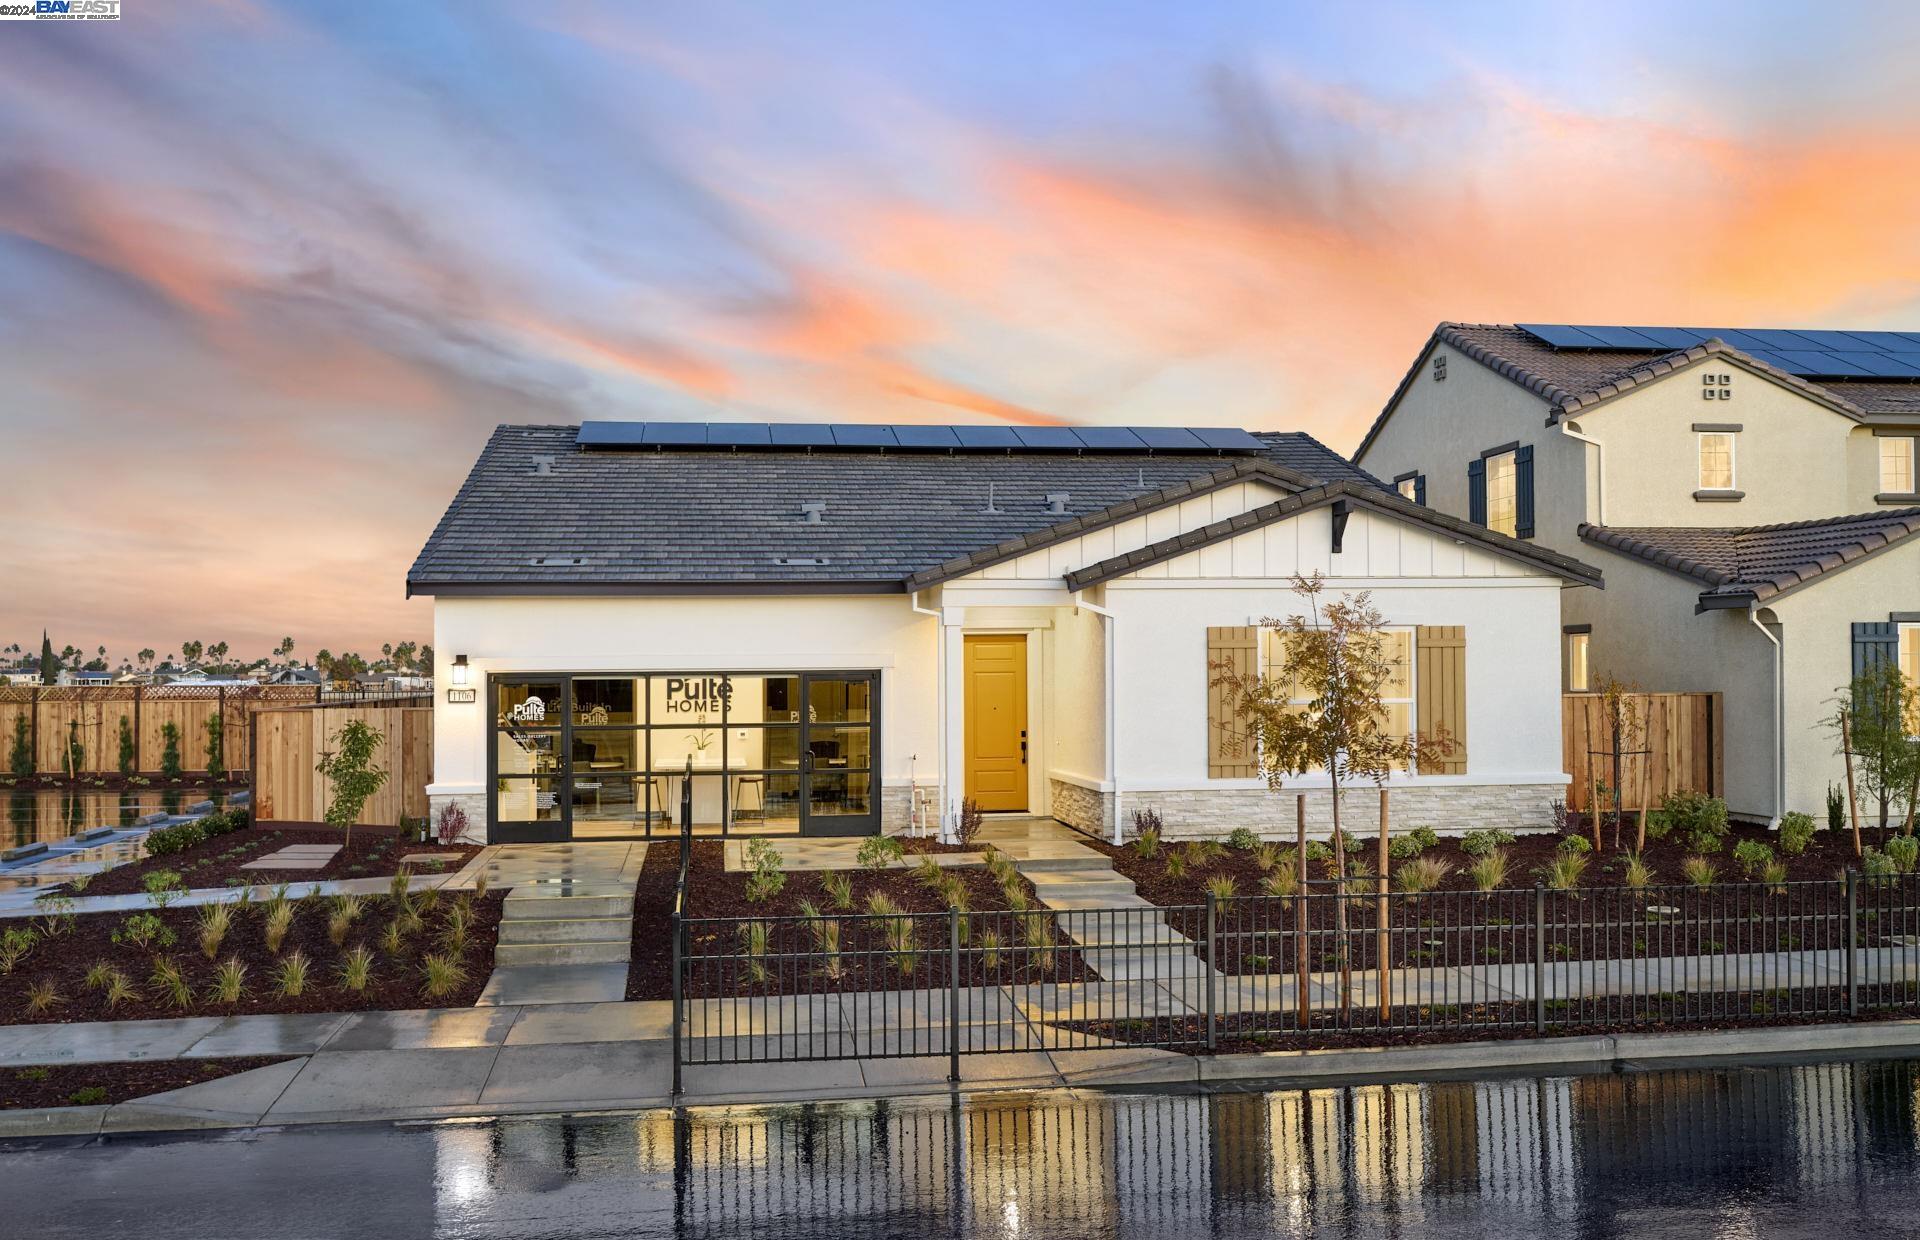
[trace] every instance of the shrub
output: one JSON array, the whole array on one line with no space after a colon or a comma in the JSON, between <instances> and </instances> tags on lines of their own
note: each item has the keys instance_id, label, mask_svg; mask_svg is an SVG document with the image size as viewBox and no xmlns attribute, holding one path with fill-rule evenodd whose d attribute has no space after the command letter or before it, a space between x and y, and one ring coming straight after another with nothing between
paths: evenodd
<instances>
[{"instance_id":1,"label":"shrub","mask_svg":"<svg viewBox=\"0 0 1920 1240\"><path fill-rule=\"evenodd\" d=\"M876 874L902 859L904 852L903 846L898 839L886 836L872 836L863 841L856 854L856 863L864 868Z\"/></svg>"},{"instance_id":2,"label":"shrub","mask_svg":"<svg viewBox=\"0 0 1920 1240\"><path fill-rule=\"evenodd\" d=\"M851 879L845 873L837 871L827 871L822 874L820 880L821 889L832 906L839 910L850 910L853 906L853 900Z\"/></svg>"},{"instance_id":3,"label":"shrub","mask_svg":"<svg viewBox=\"0 0 1920 1240\"><path fill-rule=\"evenodd\" d=\"M137 759L137 745L129 716L122 714L118 722L118 771L124 777L131 777L136 773Z\"/></svg>"},{"instance_id":4,"label":"shrub","mask_svg":"<svg viewBox=\"0 0 1920 1240\"><path fill-rule=\"evenodd\" d=\"M984 812L975 800L968 798L963 800L956 823L956 836L961 845L971 848L974 844L979 832L984 824Z\"/></svg>"},{"instance_id":5,"label":"shrub","mask_svg":"<svg viewBox=\"0 0 1920 1240\"><path fill-rule=\"evenodd\" d=\"M765 902L785 887L786 876L782 869L782 857L777 847L762 837L749 841L744 857L751 871L745 885L745 898L752 903Z\"/></svg>"},{"instance_id":6,"label":"shrub","mask_svg":"<svg viewBox=\"0 0 1920 1240\"><path fill-rule=\"evenodd\" d=\"M143 877L142 884L153 907L165 909L186 892L180 872L170 870L151 871Z\"/></svg>"},{"instance_id":7,"label":"shrub","mask_svg":"<svg viewBox=\"0 0 1920 1240\"><path fill-rule=\"evenodd\" d=\"M1509 870L1508 854L1504 848L1496 847L1476 858L1466 871L1477 890L1485 893L1498 889L1505 883Z\"/></svg>"},{"instance_id":8,"label":"shrub","mask_svg":"<svg viewBox=\"0 0 1920 1240\"><path fill-rule=\"evenodd\" d=\"M1563 837L1559 842L1558 847L1562 852L1581 853L1590 853L1593 847L1591 840L1585 836L1576 834Z\"/></svg>"},{"instance_id":9,"label":"shrub","mask_svg":"<svg viewBox=\"0 0 1920 1240\"><path fill-rule=\"evenodd\" d=\"M163 856L180 852L203 843L208 838L205 830L198 821L151 829L145 836L145 850L151 856Z\"/></svg>"},{"instance_id":10,"label":"shrub","mask_svg":"<svg viewBox=\"0 0 1920 1240\"><path fill-rule=\"evenodd\" d=\"M101 1086L84 1086L74 1091L69 1095L68 1102L72 1105L79 1106L100 1105L107 1102L109 1095L107 1090Z\"/></svg>"},{"instance_id":11,"label":"shrub","mask_svg":"<svg viewBox=\"0 0 1920 1240\"><path fill-rule=\"evenodd\" d=\"M205 747L206 767L209 779L217 781L225 778L224 753L224 720L219 712L215 712L206 720L205 729L207 734Z\"/></svg>"},{"instance_id":12,"label":"shrub","mask_svg":"<svg viewBox=\"0 0 1920 1240\"><path fill-rule=\"evenodd\" d=\"M1394 872L1395 887L1404 892L1420 893L1437 889L1452 872L1452 865L1441 858L1415 858L1404 863Z\"/></svg>"},{"instance_id":13,"label":"shrub","mask_svg":"<svg viewBox=\"0 0 1920 1240\"><path fill-rule=\"evenodd\" d=\"M143 912L130 915L112 934L112 941L116 943L130 943L143 950L171 948L176 941L176 934L153 913Z\"/></svg>"},{"instance_id":14,"label":"shrub","mask_svg":"<svg viewBox=\"0 0 1920 1240\"><path fill-rule=\"evenodd\" d=\"M201 905L197 914L199 926L199 944L206 958L211 961L218 953L230 928L233 916L233 907L223 903Z\"/></svg>"},{"instance_id":15,"label":"shrub","mask_svg":"<svg viewBox=\"0 0 1920 1240\"><path fill-rule=\"evenodd\" d=\"M1669 833L1675 833L1697 854L1718 852L1728 831L1727 808L1722 799L1691 791L1680 791L1663 796L1661 809L1649 816L1649 833L1660 839ZM1657 819L1659 830L1653 828Z\"/></svg>"},{"instance_id":16,"label":"shrub","mask_svg":"<svg viewBox=\"0 0 1920 1240\"><path fill-rule=\"evenodd\" d=\"M70 776L78 776L85 767L85 748L79 738L79 720L69 720L69 734L65 749L65 768Z\"/></svg>"},{"instance_id":17,"label":"shrub","mask_svg":"<svg viewBox=\"0 0 1920 1240\"><path fill-rule=\"evenodd\" d=\"M1903 874L1913 872L1916 866L1916 861L1920 861L1920 837L1901 835L1894 835L1885 842L1884 851L1894 863L1898 871Z\"/></svg>"},{"instance_id":18,"label":"shrub","mask_svg":"<svg viewBox=\"0 0 1920 1240\"><path fill-rule=\"evenodd\" d=\"M1867 848L1861 859L1863 876L1873 879L1888 879L1898 874L1898 868L1891 856L1877 849Z\"/></svg>"},{"instance_id":19,"label":"shrub","mask_svg":"<svg viewBox=\"0 0 1920 1240\"><path fill-rule=\"evenodd\" d=\"M211 837L229 834L245 828L249 824L245 809L236 808L208 815L198 820L197 824L206 836Z\"/></svg>"},{"instance_id":20,"label":"shrub","mask_svg":"<svg viewBox=\"0 0 1920 1240\"><path fill-rule=\"evenodd\" d=\"M1333 852L1329 845L1321 841L1309 840L1306 845L1306 857L1309 862L1321 862L1330 861L1333 857Z\"/></svg>"},{"instance_id":21,"label":"shrub","mask_svg":"<svg viewBox=\"0 0 1920 1240\"><path fill-rule=\"evenodd\" d=\"M163 776L170 780L178 779L182 772L180 744L181 735L178 725L170 721L162 724L161 733L163 743L160 768Z\"/></svg>"},{"instance_id":22,"label":"shrub","mask_svg":"<svg viewBox=\"0 0 1920 1240\"><path fill-rule=\"evenodd\" d=\"M1771 850L1764 842L1749 839L1740 841L1735 845L1732 855L1734 861L1748 878L1752 878L1775 859Z\"/></svg>"},{"instance_id":23,"label":"shrub","mask_svg":"<svg viewBox=\"0 0 1920 1240\"><path fill-rule=\"evenodd\" d=\"M1805 813L1794 811L1782 816L1779 828L1779 844L1781 852L1788 855L1801 855L1811 842L1816 827L1815 820Z\"/></svg>"},{"instance_id":24,"label":"shrub","mask_svg":"<svg viewBox=\"0 0 1920 1240\"><path fill-rule=\"evenodd\" d=\"M435 831L437 840L441 845L450 847L458 843L470 827L470 820L465 810L457 804L449 803L441 808L435 820Z\"/></svg>"},{"instance_id":25,"label":"shrub","mask_svg":"<svg viewBox=\"0 0 1920 1240\"><path fill-rule=\"evenodd\" d=\"M1681 866L1682 874L1686 881L1696 887L1701 888L1712 886L1717 879L1718 871L1714 863L1706 857L1698 855L1690 855L1683 859Z\"/></svg>"},{"instance_id":26,"label":"shrub","mask_svg":"<svg viewBox=\"0 0 1920 1240\"><path fill-rule=\"evenodd\" d=\"M1826 813L1828 830L1839 832L1845 830L1847 825L1847 804L1844 791L1838 784L1829 783L1826 796Z\"/></svg>"},{"instance_id":27,"label":"shrub","mask_svg":"<svg viewBox=\"0 0 1920 1240\"><path fill-rule=\"evenodd\" d=\"M213 985L209 992L217 1004L236 1004L246 997L246 968L237 956L230 956L213 967Z\"/></svg>"},{"instance_id":28,"label":"shrub","mask_svg":"<svg viewBox=\"0 0 1920 1240\"><path fill-rule=\"evenodd\" d=\"M1504 848L1515 842L1512 833L1502 830L1489 828L1469 832L1462 838L1461 847L1463 852L1472 857L1484 857L1496 849Z\"/></svg>"},{"instance_id":29,"label":"shrub","mask_svg":"<svg viewBox=\"0 0 1920 1240\"><path fill-rule=\"evenodd\" d=\"M20 962L28 955L39 940L39 934L30 928L15 926L0 932L0 975L11 974Z\"/></svg>"},{"instance_id":30,"label":"shrub","mask_svg":"<svg viewBox=\"0 0 1920 1240\"><path fill-rule=\"evenodd\" d=\"M1228 836L1226 842L1228 847L1243 851L1251 851L1259 847L1261 842L1258 834L1249 828L1243 826L1234 829Z\"/></svg>"},{"instance_id":31,"label":"shrub","mask_svg":"<svg viewBox=\"0 0 1920 1240\"><path fill-rule=\"evenodd\" d=\"M35 759L28 716L23 712L15 716L13 735L9 758L9 769L16 778L24 778L33 775L35 770Z\"/></svg>"}]
</instances>

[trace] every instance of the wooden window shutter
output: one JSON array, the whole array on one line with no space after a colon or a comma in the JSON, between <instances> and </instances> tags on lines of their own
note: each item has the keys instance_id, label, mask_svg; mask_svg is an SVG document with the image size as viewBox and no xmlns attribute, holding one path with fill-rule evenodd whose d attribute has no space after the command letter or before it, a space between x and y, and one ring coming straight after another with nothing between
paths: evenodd
<instances>
[{"instance_id":1,"label":"wooden window shutter","mask_svg":"<svg viewBox=\"0 0 1920 1240\"><path fill-rule=\"evenodd\" d=\"M1485 465L1484 459L1476 459L1469 462L1468 469L1469 493L1469 521L1484 526L1487 520L1487 499Z\"/></svg>"},{"instance_id":2,"label":"wooden window shutter","mask_svg":"<svg viewBox=\"0 0 1920 1240\"><path fill-rule=\"evenodd\" d=\"M1851 625L1852 645L1851 667L1853 676L1858 676L1882 662L1898 662L1898 625L1890 622L1856 622Z\"/></svg>"},{"instance_id":3,"label":"wooden window shutter","mask_svg":"<svg viewBox=\"0 0 1920 1240\"><path fill-rule=\"evenodd\" d=\"M1234 693L1229 687L1214 683L1221 671L1217 665L1226 664L1234 675L1249 676L1256 672L1259 629L1254 626L1223 626L1207 628L1207 654L1204 675L1207 697L1207 747L1208 779L1252 778L1259 774L1251 744L1241 733L1234 707Z\"/></svg>"},{"instance_id":4,"label":"wooden window shutter","mask_svg":"<svg viewBox=\"0 0 1920 1240\"><path fill-rule=\"evenodd\" d=\"M1535 534L1535 497L1533 451L1532 445L1522 445L1516 451L1515 487L1516 505L1516 520L1515 537L1522 539L1532 539Z\"/></svg>"},{"instance_id":5,"label":"wooden window shutter","mask_svg":"<svg viewBox=\"0 0 1920 1240\"><path fill-rule=\"evenodd\" d=\"M1464 626L1420 626L1416 632L1416 729L1425 737L1444 731L1454 744L1451 754L1421 763L1421 774L1464 774L1468 771L1466 700L1466 635Z\"/></svg>"},{"instance_id":6,"label":"wooden window shutter","mask_svg":"<svg viewBox=\"0 0 1920 1240\"><path fill-rule=\"evenodd\" d=\"M1424 473L1416 475L1414 480L1415 486L1414 502L1421 506L1427 506L1426 481Z\"/></svg>"}]
</instances>

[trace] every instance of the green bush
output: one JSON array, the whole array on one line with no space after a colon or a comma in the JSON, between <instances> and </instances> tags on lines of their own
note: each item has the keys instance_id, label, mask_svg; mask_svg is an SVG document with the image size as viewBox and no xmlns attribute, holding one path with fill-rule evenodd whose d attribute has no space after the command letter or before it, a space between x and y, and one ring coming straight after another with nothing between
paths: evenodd
<instances>
[{"instance_id":1,"label":"green bush","mask_svg":"<svg viewBox=\"0 0 1920 1240\"><path fill-rule=\"evenodd\" d=\"M1879 879L1893 877L1898 871L1898 867L1889 855L1873 848L1867 848L1862 857L1862 872L1865 877Z\"/></svg>"},{"instance_id":2,"label":"green bush","mask_svg":"<svg viewBox=\"0 0 1920 1240\"><path fill-rule=\"evenodd\" d=\"M1591 852L1593 847L1591 840L1587 836L1575 834L1563 837L1560 841L1558 847L1562 852L1582 854Z\"/></svg>"},{"instance_id":3,"label":"green bush","mask_svg":"<svg viewBox=\"0 0 1920 1240\"><path fill-rule=\"evenodd\" d=\"M182 773L180 746L180 731L178 725L170 721L162 724L161 731L163 746L161 758L161 774L168 779L177 779Z\"/></svg>"},{"instance_id":4,"label":"green bush","mask_svg":"<svg viewBox=\"0 0 1920 1240\"><path fill-rule=\"evenodd\" d=\"M1498 829L1482 829L1469 832L1462 839L1461 849L1470 856L1483 859L1496 849L1506 847L1514 843L1514 836L1509 832Z\"/></svg>"},{"instance_id":5,"label":"green bush","mask_svg":"<svg viewBox=\"0 0 1920 1240\"><path fill-rule=\"evenodd\" d=\"M35 760L28 719L26 713L16 715L9 760L10 771L14 776L24 778L35 773Z\"/></svg>"},{"instance_id":6,"label":"green bush","mask_svg":"<svg viewBox=\"0 0 1920 1240\"><path fill-rule=\"evenodd\" d=\"M1783 815L1779 827L1779 846L1782 853L1789 855L1800 855L1808 846L1816 829L1816 822L1810 815L1795 811Z\"/></svg>"},{"instance_id":7,"label":"green bush","mask_svg":"<svg viewBox=\"0 0 1920 1240\"><path fill-rule=\"evenodd\" d=\"M246 828L248 824L246 809L237 808L207 815L198 820L196 824L209 837L224 835Z\"/></svg>"},{"instance_id":8,"label":"green bush","mask_svg":"<svg viewBox=\"0 0 1920 1240\"><path fill-rule=\"evenodd\" d=\"M207 834L198 821L150 830L146 836L145 847L149 856L161 856L180 852L204 842L207 838Z\"/></svg>"},{"instance_id":9,"label":"green bush","mask_svg":"<svg viewBox=\"0 0 1920 1240\"><path fill-rule=\"evenodd\" d=\"M1226 842L1229 847L1244 851L1251 851L1259 846L1260 842L1258 834L1249 828L1243 826L1235 829L1228 835Z\"/></svg>"},{"instance_id":10,"label":"green bush","mask_svg":"<svg viewBox=\"0 0 1920 1240\"><path fill-rule=\"evenodd\" d=\"M1772 863L1774 858L1771 848L1763 842L1752 839L1739 841L1734 847L1732 856L1735 862L1749 878L1754 877Z\"/></svg>"},{"instance_id":11,"label":"green bush","mask_svg":"<svg viewBox=\"0 0 1920 1240\"><path fill-rule=\"evenodd\" d=\"M1916 867L1916 862L1920 862L1920 837L1896 835L1887 840L1883 849L1901 873L1912 873Z\"/></svg>"},{"instance_id":12,"label":"green bush","mask_svg":"<svg viewBox=\"0 0 1920 1240\"><path fill-rule=\"evenodd\" d=\"M206 722L206 768L210 779L217 781L225 778L224 753L224 720L218 712L208 718Z\"/></svg>"},{"instance_id":13,"label":"green bush","mask_svg":"<svg viewBox=\"0 0 1920 1240\"><path fill-rule=\"evenodd\" d=\"M1648 831L1653 838L1661 839L1672 833L1678 834L1694 853L1709 853L1721 851L1728 830L1727 807L1722 799L1691 791L1681 791L1665 795L1660 809L1649 815Z\"/></svg>"},{"instance_id":14,"label":"green bush","mask_svg":"<svg viewBox=\"0 0 1920 1240\"><path fill-rule=\"evenodd\" d=\"M880 872L904 856L904 848L898 839L886 836L871 836L861 844L856 855L857 865L874 872Z\"/></svg>"},{"instance_id":15,"label":"green bush","mask_svg":"<svg viewBox=\"0 0 1920 1240\"><path fill-rule=\"evenodd\" d=\"M1847 805L1843 789L1838 784L1830 783L1827 790L1826 802L1827 829L1837 832L1844 830L1847 824Z\"/></svg>"},{"instance_id":16,"label":"green bush","mask_svg":"<svg viewBox=\"0 0 1920 1240\"><path fill-rule=\"evenodd\" d=\"M118 771L124 777L131 777L136 773L137 759L137 746L129 716L124 714L119 717L118 730Z\"/></svg>"}]
</instances>

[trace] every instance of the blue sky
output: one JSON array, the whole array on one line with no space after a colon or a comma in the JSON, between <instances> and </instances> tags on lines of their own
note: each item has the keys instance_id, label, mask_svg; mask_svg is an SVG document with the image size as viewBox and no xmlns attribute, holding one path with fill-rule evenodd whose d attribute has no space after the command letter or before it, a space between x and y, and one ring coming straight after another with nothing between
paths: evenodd
<instances>
[{"instance_id":1,"label":"blue sky","mask_svg":"<svg viewBox=\"0 0 1920 1240\"><path fill-rule=\"evenodd\" d=\"M10 121L0 152L0 425L13 484L0 496L0 643L38 637L122 649L224 639L250 654L290 632L310 651L427 635L427 605L401 599L403 571L494 423L608 417L1240 424L1303 429L1350 450L1435 321L1450 319L1916 327L1919 112L1910 73L1920 19L1897 6L1578 5L293 5L127 1L121 23L0 25L0 93Z\"/></svg>"}]
</instances>

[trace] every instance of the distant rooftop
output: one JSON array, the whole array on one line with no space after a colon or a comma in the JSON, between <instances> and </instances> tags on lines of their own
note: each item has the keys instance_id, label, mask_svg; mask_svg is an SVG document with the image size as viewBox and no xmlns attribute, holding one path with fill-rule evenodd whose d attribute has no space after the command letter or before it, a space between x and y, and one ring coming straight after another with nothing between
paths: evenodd
<instances>
[{"instance_id":1,"label":"distant rooftop","mask_svg":"<svg viewBox=\"0 0 1920 1240\"><path fill-rule=\"evenodd\" d=\"M950 453L1180 453L1261 455L1267 448L1262 441L1243 429L1229 428L876 424L635 422L587 421L580 426L575 442L580 448L610 450L673 450L919 452Z\"/></svg>"}]
</instances>

